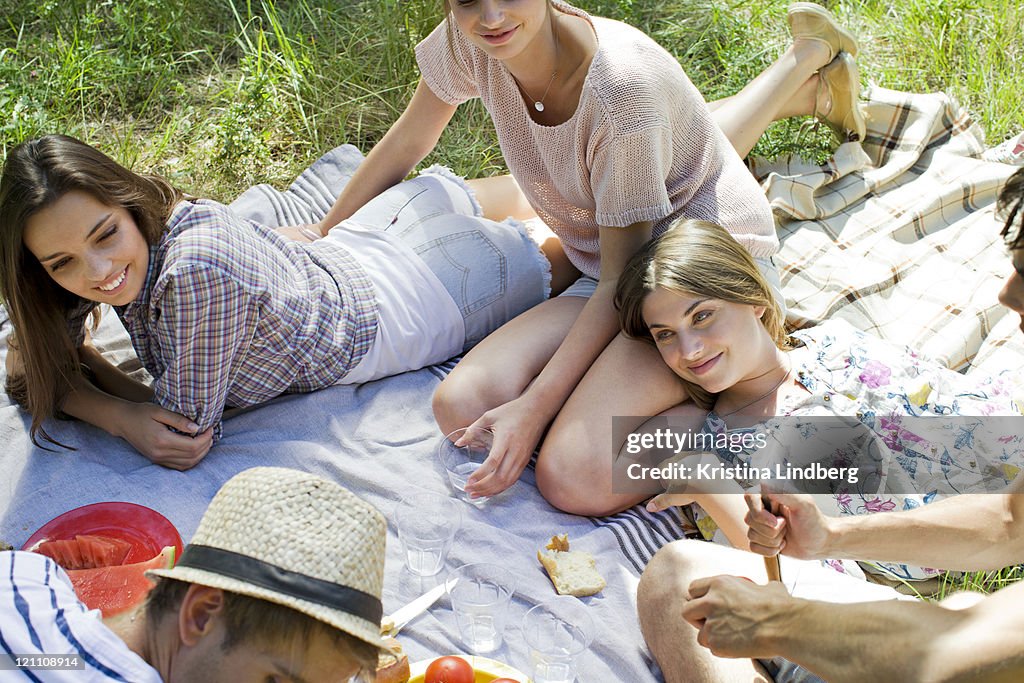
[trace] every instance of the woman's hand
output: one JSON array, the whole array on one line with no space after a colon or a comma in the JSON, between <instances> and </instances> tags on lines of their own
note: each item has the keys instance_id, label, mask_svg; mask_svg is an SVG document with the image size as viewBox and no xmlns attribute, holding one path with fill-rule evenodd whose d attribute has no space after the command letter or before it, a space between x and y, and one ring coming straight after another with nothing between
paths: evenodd
<instances>
[{"instance_id":1,"label":"woman's hand","mask_svg":"<svg viewBox=\"0 0 1024 683\"><path fill-rule=\"evenodd\" d=\"M828 546L831 533L828 518L819 509L811 495L784 494L768 492L764 494L778 514L774 514L765 508L761 495L748 493L745 498L748 509L745 518L748 528L748 539L751 551L768 556L772 556L781 553L800 559L822 559L828 556Z\"/></svg>"},{"instance_id":2,"label":"woman's hand","mask_svg":"<svg viewBox=\"0 0 1024 683\"><path fill-rule=\"evenodd\" d=\"M655 496L647 502L646 509L653 513L661 512L672 507L689 505L696 502L706 507L709 502L713 504L717 500L710 497L725 494L736 494L744 492L742 488L735 480L712 480L694 474L692 477L663 482L666 488L666 492ZM682 470L697 474L702 466L717 467L720 460L712 453L706 452L687 454L670 458L661 464L680 463ZM711 509L706 509L707 513L712 514Z\"/></svg>"},{"instance_id":3,"label":"woman's hand","mask_svg":"<svg viewBox=\"0 0 1024 683\"><path fill-rule=\"evenodd\" d=\"M282 226L276 229L276 232L292 240L306 243L310 243L322 237L322 227L318 224L308 224L304 225Z\"/></svg>"},{"instance_id":4,"label":"woman's hand","mask_svg":"<svg viewBox=\"0 0 1024 683\"><path fill-rule=\"evenodd\" d=\"M522 396L486 412L466 430L468 435L477 429L488 428L493 432L494 436L490 453L481 466L467 479L466 492L472 496L494 496L512 486L523 472L540 440L547 423L547 419L533 407L527 397ZM459 447L470 440L464 437L454 444Z\"/></svg>"},{"instance_id":5,"label":"woman's hand","mask_svg":"<svg viewBox=\"0 0 1024 683\"><path fill-rule=\"evenodd\" d=\"M199 427L188 418L151 403L125 403L117 418L118 429L116 434L127 441L143 455L154 463L176 470L187 470L194 466L209 452L213 438L213 427L197 434Z\"/></svg>"}]
</instances>

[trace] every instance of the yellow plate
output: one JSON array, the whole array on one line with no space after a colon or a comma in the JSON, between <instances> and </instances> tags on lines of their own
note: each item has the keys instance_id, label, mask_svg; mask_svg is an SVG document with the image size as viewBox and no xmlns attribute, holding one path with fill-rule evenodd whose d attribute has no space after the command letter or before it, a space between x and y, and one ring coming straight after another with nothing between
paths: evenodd
<instances>
[{"instance_id":1,"label":"yellow plate","mask_svg":"<svg viewBox=\"0 0 1024 683\"><path fill-rule=\"evenodd\" d=\"M473 667L475 674L475 683L490 683L496 679L504 677L512 679L521 683L530 683L530 679L523 673L504 663L484 657L458 654L453 656L457 656L465 660ZM415 662L410 665L411 675L408 683L424 683L424 678L427 667L437 658Z\"/></svg>"}]
</instances>

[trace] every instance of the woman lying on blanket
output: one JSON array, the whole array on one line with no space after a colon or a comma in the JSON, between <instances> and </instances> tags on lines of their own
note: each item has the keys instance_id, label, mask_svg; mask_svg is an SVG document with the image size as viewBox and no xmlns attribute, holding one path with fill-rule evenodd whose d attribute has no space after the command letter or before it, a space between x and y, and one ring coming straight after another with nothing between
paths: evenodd
<instances>
[{"instance_id":1,"label":"woman lying on blanket","mask_svg":"<svg viewBox=\"0 0 1024 683\"><path fill-rule=\"evenodd\" d=\"M787 336L772 290L748 252L722 228L707 222L684 220L642 250L627 265L615 296L624 333L654 346L667 366L683 381L692 400L662 413L677 434L702 435L694 440L710 447L713 468L735 472L745 487L761 483L751 469L769 466L774 474L778 451L765 447L786 443L786 460L838 468L820 482L828 492L819 501L834 514L859 514L911 507L930 500L938 493L1001 489L1024 462L1019 420L997 420L995 416L1019 416L1022 410L1012 395L1011 376L987 377L966 376L922 358L909 349L885 343L837 319ZM698 510L697 521L704 535L745 547L743 496L705 494L695 496L714 521ZM723 490L694 474L689 494L662 494L651 501L651 511L694 501L693 491ZM885 565L882 569L904 579L925 578L930 572L903 565ZM869 475L878 464L888 465L883 491ZM621 477L631 458L620 456L617 468ZM840 465L860 466L858 473L845 473L837 470ZM830 432L840 421L852 426L846 431ZM839 421L834 416L850 416L856 419Z\"/></svg>"},{"instance_id":2,"label":"woman lying on blanket","mask_svg":"<svg viewBox=\"0 0 1024 683\"><path fill-rule=\"evenodd\" d=\"M16 353L9 354L8 385L32 415L31 434L52 442L42 423L58 411L75 416L126 440L152 461L180 470L195 466L217 438L224 407L248 407L287 392L307 392L339 383L364 382L442 361L463 351L514 316L546 298L548 263L538 246L514 224L485 220L466 185L444 169L432 169L377 196L326 238L306 244L238 216L216 201L187 198L162 179L134 174L95 149L73 138L53 135L23 143L9 152L0 185L0 289L13 325ZM86 320L100 303L113 306L130 335L138 356L155 379L152 388L131 380L84 343Z\"/></svg>"},{"instance_id":3,"label":"woman lying on blanket","mask_svg":"<svg viewBox=\"0 0 1024 683\"><path fill-rule=\"evenodd\" d=\"M489 461L468 480L467 492L494 495L515 483L543 436L536 478L541 491L558 508L582 514L605 514L625 507L624 497L593 494L610 490L607 467L594 466L594 454L608 451L612 415L658 412L685 399L685 391L651 350L619 335L612 303L616 281L630 255L682 215L721 222L748 248L771 278L778 278L770 258L778 246L771 214L763 194L735 152L745 156L773 119L819 112L836 128L863 136L864 122L856 106L855 40L819 5L796 2L790 13L794 44L778 61L734 97L707 106L676 60L644 34L626 24L590 15L559 0L444 0L448 16L415 50L422 78L407 108L368 157L319 227L324 234L374 195L405 176L433 148L461 102L479 97L491 116L512 177L493 181L488 190L509 215L536 213L560 237L568 257L583 276L560 296L538 305L475 347L443 383L434 398L435 417L444 433L470 424L495 430Z\"/></svg>"}]
</instances>

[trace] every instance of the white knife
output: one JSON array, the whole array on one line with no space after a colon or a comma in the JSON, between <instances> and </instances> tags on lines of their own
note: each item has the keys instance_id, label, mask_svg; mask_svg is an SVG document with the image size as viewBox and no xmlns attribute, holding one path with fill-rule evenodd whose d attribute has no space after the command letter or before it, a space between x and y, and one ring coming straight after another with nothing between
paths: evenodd
<instances>
[{"instance_id":1,"label":"white knife","mask_svg":"<svg viewBox=\"0 0 1024 683\"><path fill-rule=\"evenodd\" d=\"M394 637L400 630L415 618L432 606L449 587L445 582L428 591L382 619L381 630L382 635Z\"/></svg>"}]
</instances>

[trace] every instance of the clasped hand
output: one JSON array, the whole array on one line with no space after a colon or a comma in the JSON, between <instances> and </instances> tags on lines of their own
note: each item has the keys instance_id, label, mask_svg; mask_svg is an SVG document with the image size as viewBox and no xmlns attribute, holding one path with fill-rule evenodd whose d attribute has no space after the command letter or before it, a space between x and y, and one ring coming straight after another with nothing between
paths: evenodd
<instances>
[{"instance_id":1,"label":"clasped hand","mask_svg":"<svg viewBox=\"0 0 1024 683\"><path fill-rule=\"evenodd\" d=\"M771 556L782 553L798 559L823 559L827 556L830 533L829 518L823 515L812 496L805 494L786 494L767 491L763 494L777 514L766 509L761 494L746 493L745 498L748 509L745 518L748 529L748 539L751 551L767 556Z\"/></svg>"},{"instance_id":2,"label":"clasped hand","mask_svg":"<svg viewBox=\"0 0 1024 683\"><path fill-rule=\"evenodd\" d=\"M697 642L719 657L772 657L771 635L779 629L798 627L792 622L794 601L780 582L772 582L768 585L758 585L747 579L733 576L718 576L693 580L688 589L688 602L683 606L682 617L698 630Z\"/></svg>"},{"instance_id":3,"label":"clasped hand","mask_svg":"<svg viewBox=\"0 0 1024 683\"><path fill-rule=\"evenodd\" d=\"M124 416L125 424L120 430L120 435L149 460L159 465L178 470L187 470L196 465L210 450L213 440L213 427L196 434L199 427L188 418L152 403L135 403L127 402Z\"/></svg>"}]
</instances>

